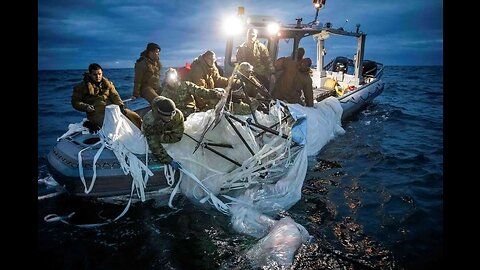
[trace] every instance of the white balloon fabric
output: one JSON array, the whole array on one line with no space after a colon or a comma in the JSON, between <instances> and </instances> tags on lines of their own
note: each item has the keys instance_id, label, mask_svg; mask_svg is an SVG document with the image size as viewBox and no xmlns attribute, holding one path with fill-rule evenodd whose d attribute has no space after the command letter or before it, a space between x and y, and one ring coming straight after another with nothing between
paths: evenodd
<instances>
[{"instance_id":1,"label":"white balloon fabric","mask_svg":"<svg viewBox=\"0 0 480 270\"><path fill-rule=\"evenodd\" d=\"M104 148L112 150L117 158L125 175L131 174L132 178L132 189L135 189L139 198L145 202L145 194L144 190L146 186L149 176L154 176L147 164L143 163L135 154L145 154L145 160L148 161L148 143L140 130L125 116L121 113L118 105L112 104L105 107L104 123L98 133L100 139L99 143L102 145L95 155L93 166L93 176L89 187L87 188L83 172L82 161L81 154L83 150L79 152L78 156L79 162L79 172L81 180L85 187L85 192L89 193L92 189L94 185L96 177L96 163Z\"/></svg>"},{"instance_id":2,"label":"white balloon fabric","mask_svg":"<svg viewBox=\"0 0 480 270\"><path fill-rule=\"evenodd\" d=\"M171 156L182 164L183 170L195 176L195 180L184 174L181 179L180 191L198 206L218 209L218 201L223 202L220 212L224 212L226 206L231 219L233 228L239 232L258 238L265 237L248 253L255 267L272 262L284 266L292 263L294 254L298 247L310 239L307 231L300 225L289 219L275 220L269 216L288 209L300 200L303 183L306 175L308 163L307 157L318 153L326 143L338 135L344 133L341 123L342 108L337 98L328 98L309 108L294 104L287 104L291 118L281 122L285 114L280 102L271 107L269 114L254 112L259 124L276 130L278 135L259 129L247 121L248 116L233 115L239 122L223 111L218 125L207 131L202 141L201 136L207 124L212 122L214 117L219 119L213 110L191 114L185 122L185 135L180 142L163 145ZM198 150L193 153L193 149L200 144Z\"/></svg>"}]
</instances>

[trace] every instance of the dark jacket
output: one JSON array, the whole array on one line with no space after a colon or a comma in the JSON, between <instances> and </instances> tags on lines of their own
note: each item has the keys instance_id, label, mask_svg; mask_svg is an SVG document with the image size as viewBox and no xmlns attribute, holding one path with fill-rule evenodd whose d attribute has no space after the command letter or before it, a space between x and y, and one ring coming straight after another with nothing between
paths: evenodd
<instances>
[{"instance_id":1,"label":"dark jacket","mask_svg":"<svg viewBox=\"0 0 480 270\"><path fill-rule=\"evenodd\" d=\"M276 71L281 71L281 74L275 84L274 89L272 93L274 97L279 98L285 95L285 93L292 90L294 82L294 79L299 68L299 61L294 60L289 57L282 57L277 59L275 63L275 67Z\"/></svg>"},{"instance_id":2,"label":"dark jacket","mask_svg":"<svg viewBox=\"0 0 480 270\"><path fill-rule=\"evenodd\" d=\"M283 92L279 93L277 91L276 95L281 95L276 98L286 101L288 103L297 103L309 107L313 107L313 94L312 79L310 73L307 71L302 71L298 70L293 80L293 84L292 88L288 91ZM302 95L302 91L305 98L304 102L301 97Z\"/></svg>"},{"instance_id":3,"label":"dark jacket","mask_svg":"<svg viewBox=\"0 0 480 270\"><path fill-rule=\"evenodd\" d=\"M159 60L153 60L147 57L147 51L142 51L140 58L136 60L135 67L135 73L133 94L132 95L136 97L140 97L142 92L142 88L150 87L159 92L160 86L160 76L161 78L160 72L162 65Z\"/></svg>"},{"instance_id":4,"label":"dark jacket","mask_svg":"<svg viewBox=\"0 0 480 270\"><path fill-rule=\"evenodd\" d=\"M90 120L104 115L105 108L107 105L114 104L121 106L123 103L120 96L115 88L114 84L105 77L103 77L101 82L97 85L92 81L87 72L84 75L83 81L74 86L71 101L73 108L80 111L86 112L88 105L93 105L95 109L93 112L87 112L87 118Z\"/></svg>"},{"instance_id":5,"label":"dark jacket","mask_svg":"<svg viewBox=\"0 0 480 270\"><path fill-rule=\"evenodd\" d=\"M191 70L188 74L186 80L195 83L196 85L204 87L209 89L214 88L225 88L228 84L228 78L220 76L219 72L215 65L209 67L201 55L200 55L192 62L191 66Z\"/></svg>"}]
</instances>

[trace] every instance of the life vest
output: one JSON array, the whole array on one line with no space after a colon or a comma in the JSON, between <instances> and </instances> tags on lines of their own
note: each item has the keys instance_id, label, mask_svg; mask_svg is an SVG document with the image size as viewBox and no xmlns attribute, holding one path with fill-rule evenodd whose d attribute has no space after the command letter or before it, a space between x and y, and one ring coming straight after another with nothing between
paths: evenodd
<instances>
[{"instance_id":1,"label":"life vest","mask_svg":"<svg viewBox=\"0 0 480 270\"><path fill-rule=\"evenodd\" d=\"M178 76L180 77L182 81L185 81L188 74L191 70L191 65L190 63L186 63L184 67L176 68Z\"/></svg>"}]
</instances>

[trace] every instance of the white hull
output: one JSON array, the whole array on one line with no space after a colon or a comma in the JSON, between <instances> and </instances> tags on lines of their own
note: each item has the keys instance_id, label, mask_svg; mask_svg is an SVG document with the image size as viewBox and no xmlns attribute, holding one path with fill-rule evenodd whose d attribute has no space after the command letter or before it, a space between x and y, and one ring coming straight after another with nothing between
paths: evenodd
<instances>
[{"instance_id":1,"label":"white hull","mask_svg":"<svg viewBox=\"0 0 480 270\"><path fill-rule=\"evenodd\" d=\"M372 82L368 84L362 86L355 91L349 92L338 98L340 102L343 109L342 120L350 116L361 109L372 101L372 100L383 92L385 83L381 79L377 79Z\"/></svg>"}]
</instances>

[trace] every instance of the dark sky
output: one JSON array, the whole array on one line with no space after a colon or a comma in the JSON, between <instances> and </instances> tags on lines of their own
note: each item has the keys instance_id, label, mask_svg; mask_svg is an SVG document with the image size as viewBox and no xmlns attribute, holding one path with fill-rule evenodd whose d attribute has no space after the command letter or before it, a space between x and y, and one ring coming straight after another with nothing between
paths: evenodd
<instances>
[{"instance_id":1,"label":"dark sky","mask_svg":"<svg viewBox=\"0 0 480 270\"><path fill-rule=\"evenodd\" d=\"M171 0L107 0L103 1L85 0L80 1L60 0L38 0L38 69L86 69L90 63L97 62L105 68L131 68L148 42L157 42L162 48L160 57L164 66L180 66L191 61L205 50L214 50L219 58L224 54L226 37L222 28L223 19L229 15L235 15L238 6L244 6L246 15L259 14L273 16L285 23L295 23L295 18L302 17L304 23L313 20L315 13L311 0L286 0L282 1L250 0ZM356 22L361 24L361 30L367 34L365 57L389 65L443 65L443 0L327 0L325 8L320 10L319 22L331 22L334 27L344 26L345 30L354 30Z\"/></svg>"}]
</instances>

